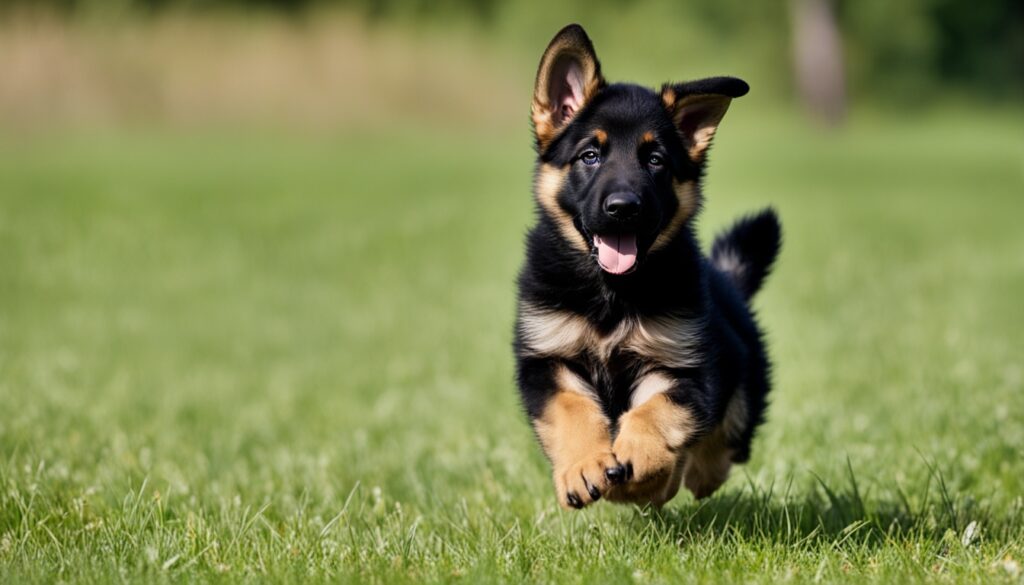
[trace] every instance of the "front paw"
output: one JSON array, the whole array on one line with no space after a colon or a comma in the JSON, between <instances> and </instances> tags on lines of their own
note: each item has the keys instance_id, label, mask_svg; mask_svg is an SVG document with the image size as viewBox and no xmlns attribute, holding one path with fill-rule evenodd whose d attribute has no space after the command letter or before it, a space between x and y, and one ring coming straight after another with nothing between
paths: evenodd
<instances>
[{"instance_id":1,"label":"front paw","mask_svg":"<svg viewBox=\"0 0 1024 585\"><path fill-rule=\"evenodd\" d=\"M566 508L580 509L598 500L616 483L620 482L625 473L609 450L596 452L554 471L554 480L559 503Z\"/></svg>"},{"instance_id":2,"label":"front paw","mask_svg":"<svg viewBox=\"0 0 1024 585\"><path fill-rule=\"evenodd\" d=\"M625 426L620 432L612 447L614 457L623 466L626 483L634 485L646 485L665 482L673 475L678 461L678 456L659 433Z\"/></svg>"}]
</instances>

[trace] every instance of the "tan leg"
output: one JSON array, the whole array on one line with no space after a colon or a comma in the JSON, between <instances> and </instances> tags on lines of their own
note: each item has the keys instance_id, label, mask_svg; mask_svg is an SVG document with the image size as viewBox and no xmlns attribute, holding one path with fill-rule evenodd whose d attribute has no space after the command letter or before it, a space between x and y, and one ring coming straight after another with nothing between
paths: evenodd
<instances>
[{"instance_id":1,"label":"tan leg","mask_svg":"<svg viewBox=\"0 0 1024 585\"><path fill-rule=\"evenodd\" d=\"M683 480L686 461L686 456L684 454L677 459L677 463L674 471L672 475L669 479L662 494L663 503L667 502L674 498L678 492Z\"/></svg>"},{"instance_id":2,"label":"tan leg","mask_svg":"<svg viewBox=\"0 0 1024 585\"><path fill-rule=\"evenodd\" d=\"M610 423L593 398L580 391L580 381L566 371L561 371L558 377L560 388L549 401L540 417L534 421L535 430L543 448L552 464L554 482L559 503L565 508L581 508L599 499L611 487L604 470L617 465L611 450Z\"/></svg>"},{"instance_id":3,"label":"tan leg","mask_svg":"<svg viewBox=\"0 0 1024 585\"><path fill-rule=\"evenodd\" d=\"M698 500L711 495L727 480L731 468L734 451L729 445L729 439L740 436L746 423L746 402L743 387L737 389L727 408L723 422L710 434L688 450L686 465L684 469L684 483Z\"/></svg>"},{"instance_id":4,"label":"tan leg","mask_svg":"<svg viewBox=\"0 0 1024 585\"><path fill-rule=\"evenodd\" d=\"M727 479L731 468L733 451L725 445L721 431L718 430L688 450L684 471L684 481L687 488L698 500L709 496L721 486Z\"/></svg>"},{"instance_id":5,"label":"tan leg","mask_svg":"<svg viewBox=\"0 0 1024 585\"><path fill-rule=\"evenodd\" d=\"M624 501L662 505L677 493L684 470L681 459L683 444L693 432L693 418L689 410L675 403L662 393L657 393L645 400L642 404L626 412L620 419L620 430L612 448L616 460L633 471L630 480L624 485L613 488L608 497L615 501Z\"/></svg>"}]
</instances>

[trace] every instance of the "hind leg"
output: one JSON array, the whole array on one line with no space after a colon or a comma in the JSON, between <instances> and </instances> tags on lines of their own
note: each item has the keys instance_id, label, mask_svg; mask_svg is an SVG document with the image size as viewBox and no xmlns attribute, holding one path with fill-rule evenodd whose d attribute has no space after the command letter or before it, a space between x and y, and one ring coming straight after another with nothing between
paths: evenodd
<instances>
[{"instance_id":1,"label":"hind leg","mask_svg":"<svg viewBox=\"0 0 1024 585\"><path fill-rule=\"evenodd\" d=\"M738 387L729 402L722 423L712 432L688 450L685 467L683 471L684 483L698 500L711 495L726 481L737 454L736 443L746 432L748 416L747 400L745 387Z\"/></svg>"},{"instance_id":2,"label":"hind leg","mask_svg":"<svg viewBox=\"0 0 1024 585\"><path fill-rule=\"evenodd\" d=\"M692 492L695 498L701 499L709 496L717 490L728 478L731 467L734 450L726 446L724 442L712 435L691 449L687 456L683 472L683 480L688 490Z\"/></svg>"}]
</instances>

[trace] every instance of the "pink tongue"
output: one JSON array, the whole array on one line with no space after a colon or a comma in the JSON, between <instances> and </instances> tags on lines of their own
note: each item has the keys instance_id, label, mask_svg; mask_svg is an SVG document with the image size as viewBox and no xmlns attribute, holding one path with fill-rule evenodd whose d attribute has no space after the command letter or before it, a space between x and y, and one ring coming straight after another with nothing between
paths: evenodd
<instances>
[{"instance_id":1,"label":"pink tongue","mask_svg":"<svg viewBox=\"0 0 1024 585\"><path fill-rule=\"evenodd\" d=\"M594 241L598 251L598 260L601 267L606 271L613 274L621 274L629 270L636 263L637 247L635 234L609 234L604 236L596 235Z\"/></svg>"}]
</instances>

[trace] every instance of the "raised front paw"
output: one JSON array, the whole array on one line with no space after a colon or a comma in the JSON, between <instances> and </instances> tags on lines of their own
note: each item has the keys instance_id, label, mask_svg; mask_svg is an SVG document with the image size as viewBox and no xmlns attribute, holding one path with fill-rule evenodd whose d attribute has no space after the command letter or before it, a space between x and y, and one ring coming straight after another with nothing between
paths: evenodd
<instances>
[{"instance_id":1,"label":"raised front paw","mask_svg":"<svg viewBox=\"0 0 1024 585\"><path fill-rule=\"evenodd\" d=\"M618 464L610 450L596 452L554 471L554 480L559 503L566 508L580 509L598 500L616 483L624 479L625 471Z\"/></svg>"},{"instance_id":2,"label":"raised front paw","mask_svg":"<svg viewBox=\"0 0 1024 585\"><path fill-rule=\"evenodd\" d=\"M612 446L613 455L625 469L627 482L606 494L609 500L662 505L676 494L682 477L683 447L693 428L690 411L677 404L663 393L658 393L622 415L619 420L619 429Z\"/></svg>"},{"instance_id":3,"label":"raised front paw","mask_svg":"<svg viewBox=\"0 0 1024 585\"><path fill-rule=\"evenodd\" d=\"M645 484L653 481L666 479L672 475L676 467L678 456L669 446L659 433L624 427L615 441L612 448L614 457L625 469L625 479L628 483Z\"/></svg>"}]
</instances>

